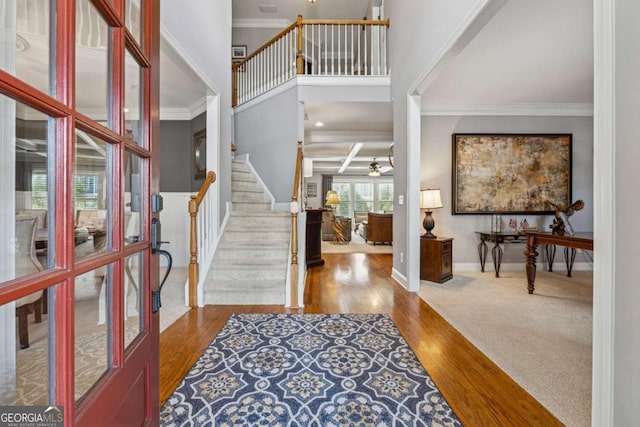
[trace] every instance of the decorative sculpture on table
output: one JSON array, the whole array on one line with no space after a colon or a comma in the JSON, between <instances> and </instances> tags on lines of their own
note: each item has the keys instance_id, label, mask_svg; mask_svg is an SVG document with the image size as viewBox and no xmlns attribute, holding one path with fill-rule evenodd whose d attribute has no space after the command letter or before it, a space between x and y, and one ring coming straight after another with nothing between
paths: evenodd
<instances>
[{"instance_id":1,"label":"decorative sculpture on table","mask_svg":"<svg viewBox=\"0 0 640 427\"><path fill-rule=\"evenodd\" d=\"M567 218L575 213L575 212L584 208L584 200L579 200L573 203L564 209L562 209L555 204L547 200L546 203L552 207L555 211L553 222L550 226L552 230L552 234L563 235L567 234L572 236L574 232Z\"/></svg>"}]
</instances>

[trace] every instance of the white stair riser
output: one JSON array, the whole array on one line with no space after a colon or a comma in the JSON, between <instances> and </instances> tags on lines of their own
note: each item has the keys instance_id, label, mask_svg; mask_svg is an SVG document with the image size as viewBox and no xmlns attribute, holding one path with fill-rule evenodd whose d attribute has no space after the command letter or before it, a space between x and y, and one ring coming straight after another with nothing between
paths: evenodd
<instances>
[{"instance_id":1,"label":"white stair riser","mask_svg":"<svg viewBox=\"0 0 640 427\"><path fill-rule=\"evenodd\" d=\"M213 276L214 280L228 280L249 281L256 280L255 286L256 288L260 287L260 282L264 280L271 280L284 279L286 276L286 271L282 271L282 268L267 267L265 268L257 268L250 266L243 266L245 267L229 268L214 268Z\"/></svg>"},{"instance_id":2,"label":"white stair riser","mask_svg":"<svg viewBox=\"0 0 640 427\"><path fill-rule=\"evenodd\" d=\"M205 294L205 301L210 304L225 305L284 305L285 301L284 291L257 292L254 290L252 291L228 292L213 292Z\"/></svg>"}]
</instances>

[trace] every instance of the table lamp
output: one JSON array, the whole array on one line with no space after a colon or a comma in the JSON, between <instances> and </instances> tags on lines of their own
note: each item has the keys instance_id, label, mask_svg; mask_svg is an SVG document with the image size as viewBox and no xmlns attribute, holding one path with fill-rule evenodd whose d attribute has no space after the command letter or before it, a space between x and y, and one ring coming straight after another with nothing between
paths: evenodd
<instances>
[{"instance_id":1,"label":"table lamp","mask_svg":"<svg viewBox=\"0 0 640 427\"><path fill-rule=\"evenodd\" d=\"M330 190L327 192L326 199L326 205L331 207L334 208L341 203L340 202L340 201L336 191Z\"/></svg>"},{"instance_id":2,"label":"table lamp","mask_svg":"<svg viewBox=\"0 0 640 427\"><path fill-rule=\"evenodd\" d=\"M420 199L420 206L422 209L426 209L423 225L426 231L423 235L423 237L430 238L434 238L438 237L431 232L435 225L435 223L432 217L432 210L444 207L443 206L441 200L439 189L428 189L424 190L421 190Z\"/></svg>"}]
</instances>

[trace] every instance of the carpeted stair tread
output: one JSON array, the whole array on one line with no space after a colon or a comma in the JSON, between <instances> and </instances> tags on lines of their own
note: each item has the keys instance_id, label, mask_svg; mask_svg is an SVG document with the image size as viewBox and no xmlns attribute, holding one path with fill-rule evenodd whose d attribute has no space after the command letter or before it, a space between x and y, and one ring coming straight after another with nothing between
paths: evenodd
<instances>
[{"instance_id":1,"label":"carpeted stair tread","mask_svg":"<svg viewBox=\"0 0 640 427\"><path fill-rule=\"evenodd\" d=\"M219 289L216 280L222 280L245 281L255 281L254 287L262 287L262 282L266 280L271 280L278 281L283 290L283 278L286 277L286 269L278 268L272 264L265 264L263 265L247 265L243 266L231 265L219 265L214 268L213 283L213 289Z\"/></svg>"},{"instance_id":2,"label":"carpeted stair tread","mask_svg":"<svg viewBox=\"0 0 640 427\"><path fill-rule=\"evenodd\" d=\"M259 179L244 161L232 160L232 189L231 196L232 208L206 280L205 291L205 304L284 304L285 291L291 233L291 216L289 212L277 212L272 210L272 201L260 184Z\"/></svg>"}]
</instances>

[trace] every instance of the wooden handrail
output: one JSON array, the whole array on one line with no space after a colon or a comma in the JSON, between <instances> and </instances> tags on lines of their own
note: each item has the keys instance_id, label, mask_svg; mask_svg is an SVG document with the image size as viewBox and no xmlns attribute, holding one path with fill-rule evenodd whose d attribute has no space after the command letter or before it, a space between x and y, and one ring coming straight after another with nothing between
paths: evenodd
<instances>
[{"instance_id":1,"label":"wooden handrail","mask_svg":"<svg viewBox=\"0 0 640 427\"><path fill-rule=\"evenodd\" d=\"M231 67L235 70L242 67L247 62L260 53L279 40L294 29L309 24L343 25L387 26L388 28L390 24L390 19L382 20L333 20L311 19L303 19L301 15L298 15L297 21L291 24L252 53L242 60L233 63ZM298 43L298 50L301 50L302 40L299 40ZM302 39L302 34L300 33L298 37Z\"/></svg>"},{"instance_id":2,"label":"wooden handrail","mask_svg":"<svg viewBox=\"0 0 640 427\"><path fill-rule=\"evenodd\" d=\"M197 227L197 216L200 205L210 186L216 179L216 175L214 171L209 171L206 176L204 181L197 195L192 195L189 201L188 206L190 217L190 252L189 275L189 305L192 307L197 307L197 294L196 290L199 279L199 265L197 260L198 250Z\"/></svg>"},{"instance_id":3,"label":"wooden handrail","mask_svg":"<svg viewBox=\"0 0 640 427\"><path fill-rule=\"evenodd\" d=\"M242 60L233 63L232 66L235 70L239 68L251 59L257 55L282 38L294 29L298 27L298 22L294 22L268 41L255 51Z\"/></svg>"},{"instance_id":4,"label":"wooden handrail","mask_svg":"<svg viewBox=\"0 0 640 427\"><path fill-rule=\"evenodd\" d=\"M303 47L304 43L303 36L303 27L307 25L350 25L373 26L381 26L390 27L390 19L382 20L346 20L334 19L330 20L316 19L303 19L302 15L298 15L296 21L281 31L260 47L242 60L232 63L232 107L238 106L238 73L245 68L248 62L296 29L298 30L295 49L296 55L296 74L305 74L305 62L303 54Z\"/></svg>"},{"instance_id":5,"label":"wooden handrail","mask_svg":"<svg viewBox=\"0 0 640 427\"><path fill-rule=\"evenodd\" d=\"M302 141L298 141L294 181L294 185L291 200L291 218L292 222L291 247L291 271L290 308L294 309L298 309L298 272L299 268L298 263L298 229L299 193L302 177L302 164L303 158L302 145Z\"/></svg>"},{"instance_id":6,"label":"wooden handrail","mask_svg":"<svg viewBox=\"0 0 640 427\"><path fill-rule=\"evenodd\" d=\"M359 25L384 26L389 27L390 23L390 19L382 20L334 20L312 19L302 19L302 25L320 24L335 25Z\"/></svg>"},{"instance_id":7,"label":"wooden handrail","mask_svg":"<svg viewBox=\"0 0 640 427\"><path fill-rule=\"evenodd\" d=\"M302 172L303 155L302 148L302 141L298 141L297 155L296 158L295 174L291 201L297 201L299 196L300 187Z\"/></svg>"}]
</instances>

